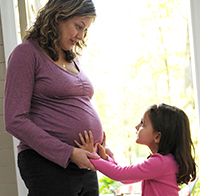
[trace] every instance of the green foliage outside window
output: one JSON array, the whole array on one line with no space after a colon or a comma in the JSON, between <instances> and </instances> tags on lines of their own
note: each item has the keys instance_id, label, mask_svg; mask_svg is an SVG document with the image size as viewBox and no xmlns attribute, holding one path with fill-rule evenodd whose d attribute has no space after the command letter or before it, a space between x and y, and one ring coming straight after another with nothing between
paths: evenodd
<instances>
[{"instance_id":1,"label":"green foliage outside window","mask_svg":"<svg viewBox=\"0 0 200 196\"><path fill-rule=\"evenodd\" d=\"M117 182L105 176L102 176L99 180L99 190L100 194L109 194L113 193L111 190L117 191L115 190L122 184L119 182Z\"/></svg>"},{"instance_id":2,"label":"green foliage outside window","mask_svg":"<svg viewBox=\"0 0 200 196\"><path fill-rule=\"evenodd\" d=\"M191 196L199 196L200 194L200 178L198 178L198 179L191 194Z\"/></svg>"}]
</instances>

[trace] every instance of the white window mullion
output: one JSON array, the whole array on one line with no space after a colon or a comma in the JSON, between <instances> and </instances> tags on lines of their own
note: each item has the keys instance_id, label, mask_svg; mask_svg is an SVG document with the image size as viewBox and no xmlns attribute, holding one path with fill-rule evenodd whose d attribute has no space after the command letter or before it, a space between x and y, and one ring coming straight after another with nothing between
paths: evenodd
<instances>
[{"instance_id":1,"label":"white window mullion","mask_svg":"<svg viewBox=\"0 0 200 196\"><path fill-rule=\"evenodd\" d=\"M195 100L195 104L197 119L198 140L198 148L196 151L200 157L200 112L200 54L200 20L199 22L200 16L200 11L199 13L200 7L200 1L198 0L190 0L190 14L189 18L190 36L190 42L191 58L192 62L193 80L194 88Z\"/></svg>"},{"instance_id":2,"label":"white window mullion","mask_svg":"<svg viewBox=\"0 0 200 196\"><path fill-rule=\"evenodd\" d=\"M8 59L11 53L16 46L17 45L21 42L20 34L18 32L18 28L17 24L18 20L18 13L16 13L18 9L17 8L17 1L15 0L0 0L0 9L2 24L2 28L4 47L5 61L6 67L7 65ZM27 195L27 190L20 176L19 171L17 167L17 146L19 141L13 137L13 147L15 159L15 164L17 180L18 196L23 196Z\"/></svg>"}]
</instances>

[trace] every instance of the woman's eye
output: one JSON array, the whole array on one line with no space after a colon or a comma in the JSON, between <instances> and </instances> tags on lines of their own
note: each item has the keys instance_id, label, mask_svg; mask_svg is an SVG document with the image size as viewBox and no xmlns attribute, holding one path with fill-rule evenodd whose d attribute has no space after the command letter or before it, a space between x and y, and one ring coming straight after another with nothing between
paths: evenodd
<instances>
[{"instance_id":1,"label":"woman's eye","mask_svg":"<svg viewBox=\"0 0 200 196\"><path fill-rule=\"evenodd\" d=\"M76 26L78 30L82 30L82 27L80 25L76 25Z\"/></svg>"}]
</instances>

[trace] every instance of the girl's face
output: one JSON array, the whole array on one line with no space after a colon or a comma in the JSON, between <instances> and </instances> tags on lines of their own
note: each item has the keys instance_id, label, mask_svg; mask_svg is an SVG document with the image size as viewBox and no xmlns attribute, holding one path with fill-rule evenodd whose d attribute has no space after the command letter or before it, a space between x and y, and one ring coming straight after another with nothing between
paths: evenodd
<instances>
[{"instance_id":1,"label":"girl's face","mask_svg":"<svg viewBox=\"0 0 200 196\"><path fill-rule=\"evenodd\" d=\"M93 18L91 17L74 17L68 20L58 22L58 31L60 35L60 40L59 45L60 43L60 49L66 50L70 50L75 46L78 41L83 40L84 37L87 30L90 26L93 20Z\"/></svg>"},{"instance_id":2,"label":"girl's face","mask_svg":"<svg viewBox=\"0 0 200 196\"><path fill-rule=\"evenodd\" d=\"M135 127L137 131L136 133L137 135L136 143L145 145L149 147L152 152L152 153L156 153L158 150L158 145L160 140L161 134L160 132L155 132L153 129L152 123L151 123L148 112L145 112L142 118L140 123Z\"/></svg>"}]
</instances>

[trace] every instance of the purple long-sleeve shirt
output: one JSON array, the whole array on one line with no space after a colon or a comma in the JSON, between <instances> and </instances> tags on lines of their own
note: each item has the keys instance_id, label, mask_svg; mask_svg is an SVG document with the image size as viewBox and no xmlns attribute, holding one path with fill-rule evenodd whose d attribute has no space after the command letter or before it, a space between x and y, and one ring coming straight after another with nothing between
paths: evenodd
<instances>
[{"instance_id":1,"label":"purple long-sleeve shirt","mask_svg":"<svg viewBox=\"0 0 200 196\"><path fill-rule=\"evenodd\" d=\"M69 162L69 158L74 147L75 146L74 139L79 140L78 133L91 130L94 137L94 142L102 142L103 135L102 126L98 115L90 101L93 95L94 91L92 84L83 72L77 60L74 61L79 71L78 75L73 74L64 70L57 65L43 53L35 41L31 39L25 41L14 49L9 59L6 77L5 94L5 127L7 131L20 140L18 151L20 152L27 149L33 149L46 158L56 163L65 168Z\"/></svg>"},{"instance_id":2,"label":"purple long-sleeve shirt","mask_svg":"<svg viewBox=\"0 0 200 196\"><path fill-rule=\"evenodd\" d=\"M142 181L142 196L178 196L178 191L180 191L177 182L176 175L178 172L178 165L174 158L173 154L169 154L164 156L158 153L154 153L156 154L151 155L149 159L140 164L123 167L116 164L112 158L108 157L108 160L98 159L90 159L95 168L110 178L116 181L120 181L125 184L137 182Z\"/></svg>"}]
</instances>

